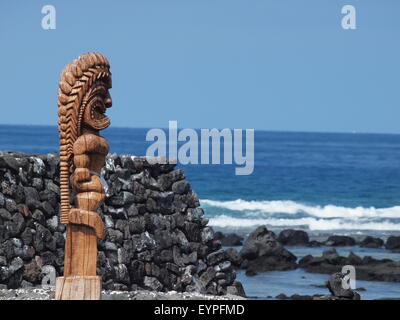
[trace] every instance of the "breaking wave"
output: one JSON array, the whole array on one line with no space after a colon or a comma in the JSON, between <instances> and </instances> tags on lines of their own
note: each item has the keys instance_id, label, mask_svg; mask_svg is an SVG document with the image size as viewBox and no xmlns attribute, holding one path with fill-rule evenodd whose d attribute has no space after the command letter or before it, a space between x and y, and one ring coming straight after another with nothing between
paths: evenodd
<instances>
[{"instance_id":1,"label":"breaking wave","mask_svg":"<svg viewBox=\"0 0 400 320\"><path fill-rule=\"evenodd\" d=\"M309 218L293 219L250 219L236 218L224 215L220 215L210 219L209 225L214 227L229 228L252 227L260 225L264 225L276 227L305 227L311 230L375 230L386 231L391 230L396 231L400 231L400 224L388 222L382 222L350 223L336 219L334 220L329 220Z\"/></svg>"},{"instance_id":2,"label":"breaking wave","mask_svg":"<svg viewBox=\"0 0 400 320\"><path fill-rule=\"evenodd\" d=\"M267 225L275 227L300 227L312 230L334 230L338 229L345 230L391 230L400 231L400 206L396 206L388 208L362 207L353 208L333 205L319 206L308 205L289 200L277 201L248 201L240 199L232 201L219 201L207 200L201 200L202 206L207 209L207 213L211 213L209 216L211 226L230 228L251 227L259 225Z\"/></svg>"}]
</instances>

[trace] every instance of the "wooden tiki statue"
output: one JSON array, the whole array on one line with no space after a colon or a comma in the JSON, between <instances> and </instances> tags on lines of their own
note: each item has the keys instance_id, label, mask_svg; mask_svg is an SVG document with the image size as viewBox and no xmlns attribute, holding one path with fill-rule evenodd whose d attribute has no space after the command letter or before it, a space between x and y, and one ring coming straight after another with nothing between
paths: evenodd
<instances>
[{"instance_id":1,"label":"wooden tiki statue","mask_svg":"<svg viewBox=\"0 0 400 320\"><path fill-rule=\"evenodd\" d=\"M96 275L97 253L97 238L103 238L104 230L104 224L96 211L105 199L105 194L100 176L100 172L104 164L109 148L107 140L99 135L99 131L109 126L110 120L105 114L106 108L111 107L112 102L109 92L111 85L111 74L108 60L102 55L98 53L86 53L65 67L61 74L58 93L58 106L60 142L60 185L61 197L60 222L67 225L64 267L64 276L56 278L56 299L63 300L81 299L86 300L101 299L101 277ZM75 193L75 207L70 206L70 183Z\"/></svg>"}]
</instances>

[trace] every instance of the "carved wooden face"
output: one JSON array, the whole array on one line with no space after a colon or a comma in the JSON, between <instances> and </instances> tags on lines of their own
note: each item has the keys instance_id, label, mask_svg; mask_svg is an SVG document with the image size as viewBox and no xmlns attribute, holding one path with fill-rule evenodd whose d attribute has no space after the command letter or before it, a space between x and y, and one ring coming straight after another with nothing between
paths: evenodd
<instances>
[{"instance_id":1,"label":"carved wooden face","mask_svg":"<svg viewBox=\"0 0 400 320\"><path fill-rule=\"evenodd\" d=\"M91 128L97 130L101 130L107 128L110 124L110 120L105 113L107 108L110 108L112 105L112 100L108 88L105 83L101 82L96 82L88 92L86 98L87 102L83 117L83 125Z\"/></svg>"}]
</instances>

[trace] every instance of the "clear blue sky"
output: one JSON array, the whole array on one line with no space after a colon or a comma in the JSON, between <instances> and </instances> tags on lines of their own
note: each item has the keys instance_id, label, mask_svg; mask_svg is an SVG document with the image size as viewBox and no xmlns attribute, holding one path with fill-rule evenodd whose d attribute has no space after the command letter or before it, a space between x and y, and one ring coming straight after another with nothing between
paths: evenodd
<instances>
[{"instance_id":1,"label":"clear blue sky","mask_svg":"<svg viewBox=\"0 0 400 320\"><path fill-rule=\"evenodd\" d=\"M57 118L56 97L59 74L63 67L82 53L98 50L109 58L113 75L113 107L109 112L114 126L135 127L166 127L169 120L178 120L179 127L210 128L252 128L270 130L389 132L400 133L400 0L394 0L178 0L83 0L48 0L44 1L2 0L0 4L1 109L0 124L56 124ZM341 7L346 4L354 5L357 11L357 30L345 30L341 28ZM53 4L57 11L57 30L45 30L41 29L42 5Z\"/></svg>"}]
</instances>

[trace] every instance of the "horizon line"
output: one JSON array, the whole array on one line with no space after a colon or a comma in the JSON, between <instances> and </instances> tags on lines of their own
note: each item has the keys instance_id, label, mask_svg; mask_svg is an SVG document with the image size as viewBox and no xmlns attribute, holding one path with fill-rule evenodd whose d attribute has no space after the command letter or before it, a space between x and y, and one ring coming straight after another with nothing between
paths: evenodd
<instances>
[{"instance_id":1,"label":"horizon line","mask_svg":"<svg viewBox=\"0 0 400 320\"><path fill-rule=\"evenodd\" d=\"M361 134L390 135L400 135L400 132L396 133L397 132L375 132L355 131L357 130L351 131L315 131L283 129L275 130L270 129L270 130L266 129L246 128L247 129L254 129L254 131L268 132L273 133L311 133L334 134ZM10 124L0 123L0 126L8 126L43 127L53 127L57 128L57 125L43 124ZM124 129L151 129L155 128L164 129L168 129L168 127L131 127L114 125L109 128ZM206 129L215 129L220 130L224 128L191 128L195 130ZM178 127L178 129L183 129L185 128ZM227 128L230 129L238 129L236 128ZM241 129L244 130L246 129Z\"/></svg>"}]
</instances>

